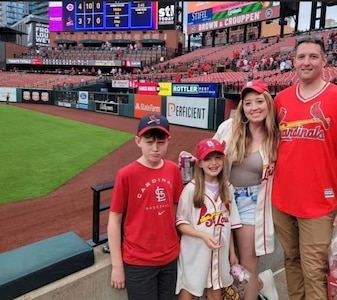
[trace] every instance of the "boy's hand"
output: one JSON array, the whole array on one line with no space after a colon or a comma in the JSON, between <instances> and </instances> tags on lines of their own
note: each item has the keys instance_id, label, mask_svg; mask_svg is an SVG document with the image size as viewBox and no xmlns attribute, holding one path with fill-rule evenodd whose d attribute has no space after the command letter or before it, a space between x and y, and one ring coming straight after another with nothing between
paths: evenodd
<instances>
[{"instance_id":1,"label":"boy's hand","mask_svg":"<svg viewBox=\"0 0 337 300\"><path fill-rule=\"evenodd\" d=\"M125 287L125 276L124 267L114 267L112 268L111 279L111 286L116 289L124 289Z\"/></svg>"}]
</instances>

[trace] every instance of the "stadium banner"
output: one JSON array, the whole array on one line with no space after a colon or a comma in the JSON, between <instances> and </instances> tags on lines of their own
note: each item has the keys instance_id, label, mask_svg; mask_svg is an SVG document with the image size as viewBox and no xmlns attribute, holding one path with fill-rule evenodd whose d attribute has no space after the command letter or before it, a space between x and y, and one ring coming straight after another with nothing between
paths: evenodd
<instances>
[{"instance_id":1,"label":"stadium banner","mask_svg":"<svg viewBox=\"0 0 337 300\"><path fill-rule=\"evenodd\" d=\"M111 87L114 88L124 88L128 89L130 84L129 81L130 80L112 80L112 83Z\"/></svg>"},{"instance_id":2,"label":"stadium banner","mask_svg":"<svg viewBox=\"0 0 337 300\"><path fill-rule=\"evenodd\" d=\"M246 2L226 1L224 2L189 2L188 5L187 28L187 34L192 34L236 26L277 18L280 16L280 1L254 1Z\"/></svg>"},{"instance_id":3,"label":"stadium banner","mask_svg":"<svg viewBox=\"0 0 337 300\"><path fill-rule=\"evenodd\" d=\"M22 98L22 102L24 103L28 103L47 104L52 104L51 101L51 91L35 90L29 89L22 89L21 92Z\"/></svg>"},{"instance_id":4,"label":"stadium banner","mask_svg":"<svg viewBox=\"0 0 337 300\"><path fill-rule=\"evenodd\" d=\"M7 98L7 95L9 98L9 102L20 102L17 100L16 91L18 89L11 87L1 87L0 90L0 101L6 102Z\"/></svg>"},{"instance_id":5,"label":"stadium banner","mask_svg":"<svg viewBox=\"0 0 337 300\"><path fill-rule=\"evenodd\" d=\"M136 94L134 97L134 117L139 118L140 118L147 114L154 113L158 114L162 114L162 97L157 95L142 95Z\"/></svg>"},{"instance_id":6,"label":"stadium banner","mask_svg":"<svg viewBox=\"0 0 337 300\"><path fill-rule=\"evenodd\" d=\"M179 96L196 97L200 97L217 98L218 96L218 84L210 83L172 83L172 96Z\"/></svg>"},{"instance_id":7,"label":"stadium banner","mask_svg":"<svg viewBox=\"0 0 337 300\"><path fill-rule=\"evenodd\" d=\"M72 108L72 104L68 102L61 101L57 101L57 106L65 107L68 108Z\"/></svg>"},{"instance_id":8,"label":"stadium banner","mask_svg":"<svg viewBox=\"0 0 337 300\"><path fill-rule=\"evenodd\" d=\"M50 43L50 39L49 26L48 24L36 23L32 22L27 24L27 46L30 47L34 47L38 46L43 47L49 47Z\"/></svg>"},{"instance_id":9,"label":"stadium banner","mask_svg":"<svg viewBox=\"0 0 337 300\"><path fill-rule=\"evenodd\" d=\"M209 98L193 98L193 102L189 97L167 97L166 102L166 116L168 120L171 124L183 125L198 128L208 129L209 107Z\"/></svg>"},{"instance_id":10,"label":"stadium banner","mask_svg":"<svg viewBox=\"0 0 337 300\"><path fill-rule=\"evenodd\" d=\"M139 82L138 85L137 90L137 94L157 95L158 95L159 90L159 86L158 83L154 82Z\"/></svg>"},{"instance_id":11,"label":"stadium banner","mask_svg":"<svg viewBox=\"0 0 337 300\"><path fill-rule=\"evenodd\" d=\"M115 102L98 101L94 101L95 103L95 111L98 112L111 114L118 115L119 113L119 104Z\"/></svg>"},{"instance_id":12,"label":"stadium banner","mask_svg":"<svg viewBox=\"0 0 337 300\"><path fill-rule=\"evenodd\" d=\"M88 110L88 106L89 102L88 95L89 94L88 91L79 91L78 96L78 107L79 109L83 109Z\"/></svg>"},{"instance_id":13,"label":"stadium banner","mask_svg":"<svg viewBox=\"0 0 337 300\"><path fill-rule=\"evenodd\" d=\"M93 66L111 66L120 67L122 64L120 60L88 60L88 65Z\"/></svg>"},{"instance_id":14,"label":"stadium banner","mask_svg":"<svg viewBox=\"0 0 337 300\"><path fill-rule=\"evenodd\" d=\"M175 30L177 11L177 7L178 3L175 1L158 1L158 30Z\"/></svg>"},{"instance_id":15,"label":"stadium banner","mask_svg":"<svg viewBox=\"0 0 337 300\"><path fill-rule=\"evenodd\" d=\"M12 58L6 58L6 64L13 65L24 65L22 64L29 65L63 65L61 66L67 65L72 66L76 65L83 66L92 66L97 67L101 66L122 67L122 60L96 60L74 59L63 59L47 58L49 59L43 58L26 59ZM132 66L135 65L137 66L141 64L141 62L136 61L132 62Z\"/></svg>"},{"instance_id":16,"label":"stadium banner","mask_svg":"<svg viewBox=\"0 0 337 300\"><path fill-rule=\"evenodd\" d=\"M142 68L143 66L143 65L142 61L126 60L122 60L121 62L121 66L126 67Z\"/></svg>"},{"instance_id":17,"label":"stadium banner","mask_svg":"<svg viewBox=\"0 0 337 300\"><path fill-rule=\"evenodd\" d=\"M159 90L158 95L163 96L172 96L172 83L170 82L160 82L158 83L159 87Z\"/></svg>"}]
</instances>

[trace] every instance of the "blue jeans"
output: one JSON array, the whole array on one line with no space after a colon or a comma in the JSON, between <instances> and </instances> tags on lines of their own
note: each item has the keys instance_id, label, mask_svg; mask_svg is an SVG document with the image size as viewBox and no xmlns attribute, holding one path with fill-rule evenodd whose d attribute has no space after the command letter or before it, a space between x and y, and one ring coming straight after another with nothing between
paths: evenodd
<instances>
[{"instance_id":1,"label":"blue jeans","mask_svg":"<svg viewBox=\"0 0 337 300\"><path fill-rule=\"evenodd\" d=\"M234 187L234 196L242 224L249 225L255 225L255 220L256 204L260 185L254 185L256 186L244 187Z\"/></svg>"}]
</instances>

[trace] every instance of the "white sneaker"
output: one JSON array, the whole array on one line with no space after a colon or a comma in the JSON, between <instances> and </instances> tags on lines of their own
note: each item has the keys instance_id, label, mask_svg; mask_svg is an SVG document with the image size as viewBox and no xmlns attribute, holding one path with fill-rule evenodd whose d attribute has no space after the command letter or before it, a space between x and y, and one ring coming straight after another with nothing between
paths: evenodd
<instances>
[{"instance_id":1,"label":"white sneaker","mask_svg":"<svg viewBox=\"0 0 337 300\"><path fill-rule=\"evenodd\" d=\"M279 299L276 287L273 276L273 272L269 269L264 271L259 274L259 277L263 283L263 288L259 291L260 293L261 294L269 300L279 300Z\"/></svg>"}]
</instances>

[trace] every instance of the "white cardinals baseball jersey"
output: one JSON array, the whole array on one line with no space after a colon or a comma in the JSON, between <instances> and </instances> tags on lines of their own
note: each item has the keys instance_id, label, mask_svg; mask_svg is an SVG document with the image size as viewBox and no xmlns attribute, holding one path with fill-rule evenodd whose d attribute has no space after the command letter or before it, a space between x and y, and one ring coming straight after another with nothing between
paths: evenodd
<instances>
[{"instance_id":1,"label":"white cardinals baseball jersey","mask_svg":"<svg viewBox=\"0 0 337 300\"><path fill-rule=\"evenodd\" d=\"M238 228L242 226L234 199L229 205L223 204L220 199L215 200L215 195L207 187L205 193L204 206L201 208L195 208L193 202L193 197L195 185L194 181L191 182L185 186L180 198L177 210L176 225L183 224L189 224L197 230L202 231L211 235L221 244L221 248L216 250L212 250L206 245L202 239L193 237L186 235L182 235L181 240L181 249L178 261L178 273L176 289L177 294L183 289L198 297L202 296L205 288L219 289L231 285L233 280L229 272L230 268L229 257L229 250L231 229Z\"/></svg>"}]
</instances>

